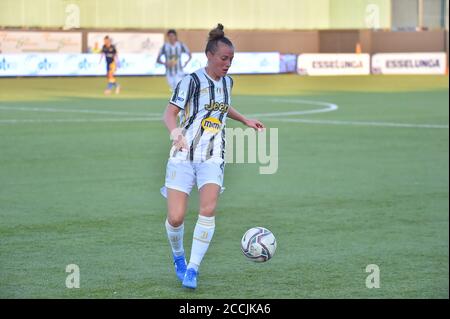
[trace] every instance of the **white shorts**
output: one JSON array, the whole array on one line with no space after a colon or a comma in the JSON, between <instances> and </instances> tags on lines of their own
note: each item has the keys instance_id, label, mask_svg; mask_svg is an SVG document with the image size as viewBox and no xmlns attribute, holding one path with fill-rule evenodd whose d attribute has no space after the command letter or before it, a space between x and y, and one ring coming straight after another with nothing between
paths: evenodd
<instances>
[{"instance_id":1,"label":"white shorts","mask_svg":"<svg viewBox=\"0 0 450 319\"><path fill-rule=\"evenodd\" d=\"M167 81L172 91L175 90L176 87L179 82L184 78L185 74L181 73L182 74L172 75L166 75Z\"/></svg>"},{"instance_id":2,"label":"white shorts","mask_svg":"<svg viewBox=\"0 0 450 319\"><path fill-rule=\"evenodd\" d=\"M194 185L197 184L197 188L199 189L206 184L210 183L217 184L221 189L220 194L224 191L223 185L224 171L224 167L225 163L223 159L219 158L211 158L206 161L198 163L185 160L181 160L177 158L169 158L167 165L165 182L165 186L161 188L161 194L165 197L167 197L167 188L173 189L184 192L189 195Z\"/></svg>"}]
</instances>

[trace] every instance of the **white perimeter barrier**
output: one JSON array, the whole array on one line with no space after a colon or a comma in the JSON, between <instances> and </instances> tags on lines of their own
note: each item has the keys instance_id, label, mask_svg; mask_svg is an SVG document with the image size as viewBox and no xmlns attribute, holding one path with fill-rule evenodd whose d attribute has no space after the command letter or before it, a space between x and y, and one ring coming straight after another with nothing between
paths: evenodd
<instances>
[{"instance_id":1,"label":"white perimeter barrier","mask_svg":"<svg viewBox=\"0 0 450 319\"><path fill-rule=\"evenodd\" d=\"M370 54L302 54L298 56L297 65L297 70L300 75L326 76L331 75L366 75L370 74Z\"/></svg>"},{"instance_id":2,"label":"white perimeter barrier","mask_svg":"<svg viewBox=\"0 0 450 319\"><path fill-rule=\"evenodd\" d=\"M104 58L100 60L101 54L48 54L36 53L34 54L0 54L0 77L5 76L93 76L106 75L106 63ZM280 73L280 55L278 52L260 53L246 53L235 53L234 60L229 72L231 74ZM156 54L119 54L119 63L116 75L160 75L165 74L165 66L156 63ZM192 59L186 67L185 72L190 73L202 67L206 66L206 57L204 53L193 53ZM187 56L183 56L183 60L186 60Z\"/></svg>"},{"instance_id":3,"label":"white perimeter barrier","mask_svg":"<svg viewBox=\"0 0 450 319\"><path fill-rule=\"evenodd\" d=\"M436 53L390 53L376 54L372 56L372 73L375 74L445 74L446 72L447 62L446 53L442 52L438 52Z\"/></svg>"}]
</instances>

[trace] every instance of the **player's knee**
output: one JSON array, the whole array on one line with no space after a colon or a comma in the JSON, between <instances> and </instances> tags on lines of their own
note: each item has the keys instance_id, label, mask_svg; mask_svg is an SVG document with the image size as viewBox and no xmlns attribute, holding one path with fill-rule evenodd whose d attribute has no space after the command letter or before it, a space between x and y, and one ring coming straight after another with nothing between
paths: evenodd
<instances>
[{"instance_id":1,"label":"player's knee","mask_svg":"<svg viewBox=\"0 0 450 319\"><path fill-rule=\"evenodd\" d=\"M215 204L205 204L200 207L200 212L199 210L200 215L209 217L214 215L215 210L216 206Z\"/></svg>"},{"instance_id":2,"label":"player's knee","mask_svg":"<svg viewBox=\"0 0 450 319\"><path fill-rule=\"evenodd\" d=\"M169 224L173 227L178 227L183 224L184 218L181 216L168 216L168 218L167 219Z\"/></svg>"}]
</instances>

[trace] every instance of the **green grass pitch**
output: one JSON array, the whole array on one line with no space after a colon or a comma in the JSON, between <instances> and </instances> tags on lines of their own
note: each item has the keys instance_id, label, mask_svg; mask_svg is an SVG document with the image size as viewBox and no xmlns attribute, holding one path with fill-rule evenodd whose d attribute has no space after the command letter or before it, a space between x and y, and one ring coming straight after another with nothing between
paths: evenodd
<instances>
[{"instance_id":1,"label":"green grass pitch","mask_svg":"<svg viewBox=\"0 0 450 319\"><path fill-rule=\"evenodd\" d=\"M170 251L164 227L166 204L158 190L163 185L169 145L168 134L160 119L169 95L164 77L119 78L123 90L120 95L104 96L105 79L99 78L0 79L0 298L449 298L449 205L448 76L301 77L294 75L235 76L233 105L244 114L322 109L321 102L333 103L339 108L332 112L260 118L269 128L279 128L279 169L274 175L259 175L260 164L228 164L225 171L225 192L220 198L213 241L200 269L199 287L195 292L182 289L173 272ZM252 226L268 227L275 235L279 244L274 259L258 265L245 259L240 250L240 238ZM186 219L185 248L189 255L199 198L194 190ZM66 289L66 265L74 263L80 267L80 289ZM380 270L380 288L368 289L365 284L368 264L377 264ZM229 127L241 126L229 120Z\"/></svg>"}]
</instances>

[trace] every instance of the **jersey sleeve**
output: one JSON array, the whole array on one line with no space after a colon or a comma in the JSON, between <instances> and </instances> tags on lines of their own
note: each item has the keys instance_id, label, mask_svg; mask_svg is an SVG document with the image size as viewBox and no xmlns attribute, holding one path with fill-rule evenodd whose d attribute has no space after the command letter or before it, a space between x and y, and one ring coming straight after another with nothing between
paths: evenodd
<instances>
[{"instance_id":1,"label":"jersey sleeve","mask_svg":"<svg viewBox=\"0 0 450 319\"><path fill-rule=\"evenodd\" d=\"M181 109L184 109L186 105L190 100L192 97L194 90L194 82L191 76L189 75L183 78L177 85L169 102L174 105L175 105Z\"/></svg>"}]
</instances>

